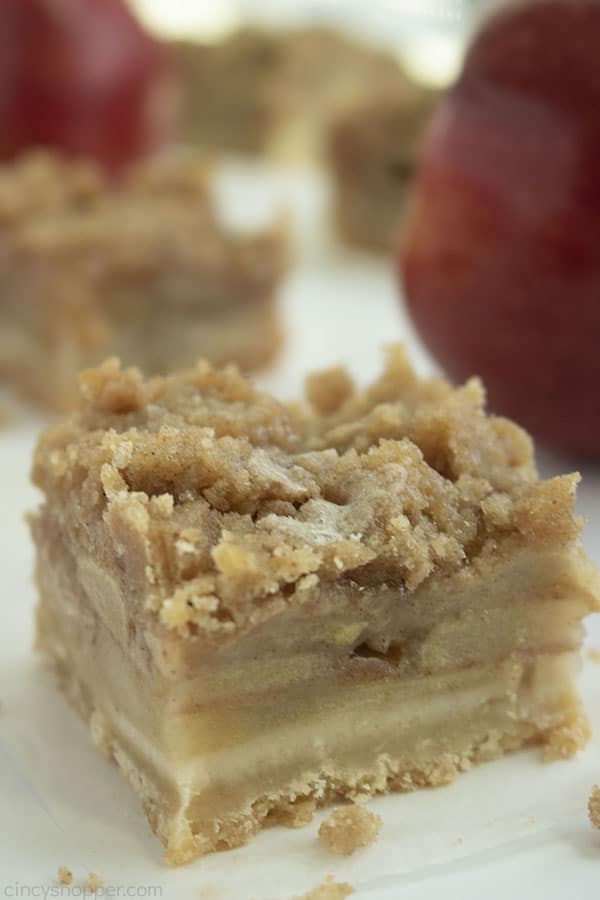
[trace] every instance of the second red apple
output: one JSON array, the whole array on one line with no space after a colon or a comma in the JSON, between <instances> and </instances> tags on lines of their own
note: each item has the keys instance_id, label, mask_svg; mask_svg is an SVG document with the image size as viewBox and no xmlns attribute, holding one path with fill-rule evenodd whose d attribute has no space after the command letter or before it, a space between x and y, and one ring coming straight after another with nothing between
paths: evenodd
<instances>
[{"instance_id":1,"label":"second red apple","mask_svg":"<svg viewBox=\"0 0 600 900\"><path fill-rule=\"evenodd\" d=\"M492 410L515 418L549 444L577 454L600 457L600 83L598 57L600 42L600 4L591 0L540 0L500 12L485 26L468 53L461 77L440 107L428 135L400 253L401 275L409 309L424 341L451 376L460 381L474 373L484 377Z\"/></svg>"}]
</instances>

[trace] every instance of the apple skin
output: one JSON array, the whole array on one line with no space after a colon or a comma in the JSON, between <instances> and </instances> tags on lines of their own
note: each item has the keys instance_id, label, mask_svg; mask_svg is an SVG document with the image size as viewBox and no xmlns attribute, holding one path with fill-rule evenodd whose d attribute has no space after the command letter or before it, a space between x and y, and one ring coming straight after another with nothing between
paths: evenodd
<instances>
[{"instance_id":1,"label":"apple skin","mask_svg":"<svg viewBox=\"0 0 600 900\"><path fill-rule=\"evenodd\" d=\"M483 377L491 410L514 418L550 446L579 456L600 458L600 57L600 4L591 0L540 0L500 12L487 22L468 53L459 80L440 105L427 136L400 247L400 275L408 309L424 342L452 378L460 381L475 373Z\"/></svg>"},{"instance_id":2,"label":"apple skin","mask_svg":"<svg viewBox=\"0 0 600 900\"><path fill-rule=\"evenodd\" d=\"M163 46L143 30L123 0L0 0L0 159L10 160L26 149L40 147L54 148L69 156L92 158L113 173L157 149L170 134L174 93Z\"/></svg>"}]
</instances>

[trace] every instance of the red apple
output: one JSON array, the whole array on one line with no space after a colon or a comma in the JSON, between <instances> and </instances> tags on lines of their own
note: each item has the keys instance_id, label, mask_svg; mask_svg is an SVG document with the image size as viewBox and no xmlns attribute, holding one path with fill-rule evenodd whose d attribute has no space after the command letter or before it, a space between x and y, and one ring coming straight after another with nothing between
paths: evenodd
<instances>
[{"instance_id":1,"label":"red apple","mask_svg":"<svg viewBox=\"0 0 600 900\"><path fill-rule=\"evenodd\" d=\"M582 455L600 457L600 4L595 0L539 0L503 9L485 24L467 55L459 80L443 101L428 133L400 251L400 268L407 304L422 338L451 376L459 381L474 373L483 376L492 410L515 418L551 446Z\"/></svg>"},{"instance_id":2,"label":"red apple","mask_svg":"<svg viewBox=\"0 0 600 900\"><path fill-rule=\"evenodd\" d=\"M9 159L26 149L39 146L55 148L71 156L94 158L112 172L153 150L167 137L171 112L170 79L162 46L143 30L123 0L0 0L0 158Z\"/></svg>"}]
</instances>

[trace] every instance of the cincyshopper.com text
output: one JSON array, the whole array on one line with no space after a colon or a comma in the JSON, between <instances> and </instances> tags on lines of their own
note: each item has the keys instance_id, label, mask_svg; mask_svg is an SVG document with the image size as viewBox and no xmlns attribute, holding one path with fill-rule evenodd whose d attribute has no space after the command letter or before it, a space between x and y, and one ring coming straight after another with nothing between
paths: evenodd
<instances>
[{"instance_id":1,"label":"cincyshopper.com text","mask_svg":"<svg viewBox=\"0 0 600 900\"><path fill-rule=\"evenodd\" d=\"M78 897L99 898L163 898L163 887L158 885L101 885L93 893L86 889L84 885L57 885L29 884L15 882L3 886L1 896L13 900L26 900L31 897L37 900L47 900L47 898L73 898Z\"/></svg>"}]
</instances>

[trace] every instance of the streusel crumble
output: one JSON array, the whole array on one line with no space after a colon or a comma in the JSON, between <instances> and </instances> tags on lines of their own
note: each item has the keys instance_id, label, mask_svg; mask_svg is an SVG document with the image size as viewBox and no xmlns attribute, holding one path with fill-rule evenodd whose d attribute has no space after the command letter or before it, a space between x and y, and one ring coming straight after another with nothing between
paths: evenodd
<instances>
[{"instance_id":1,"label":"streusel crumble","mask_svg":"<svg viewBox=\"0 0 600 900\"><path fill-rule=\"evenodd\" d=\"M324 848L337 855L344 856L350 856L358 850L370 846L377 840L382 824L381 817L358 805L354 804L335 808L319 827L319 841Z\"/></svg>"}]
</instances>

